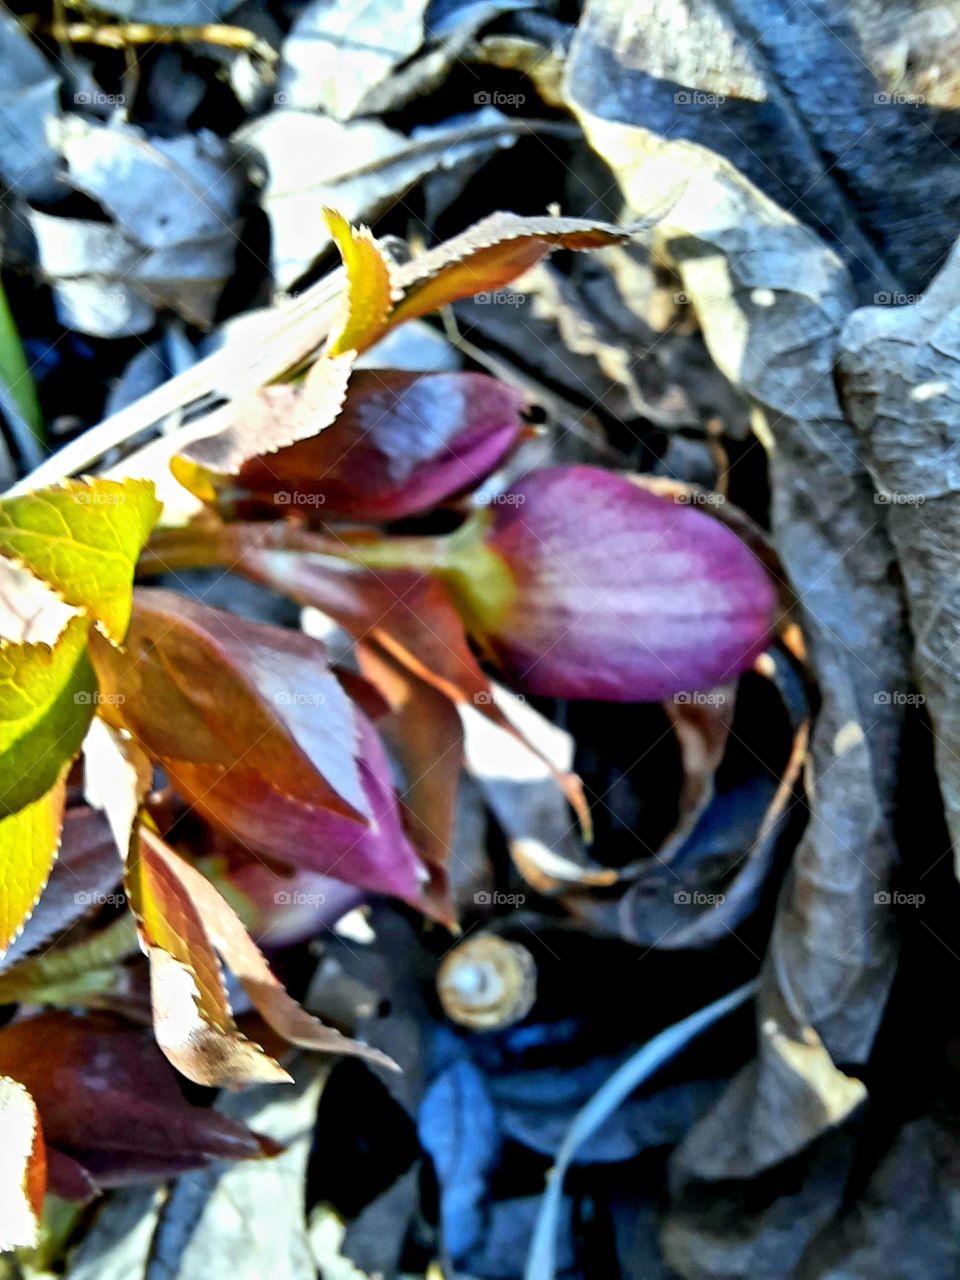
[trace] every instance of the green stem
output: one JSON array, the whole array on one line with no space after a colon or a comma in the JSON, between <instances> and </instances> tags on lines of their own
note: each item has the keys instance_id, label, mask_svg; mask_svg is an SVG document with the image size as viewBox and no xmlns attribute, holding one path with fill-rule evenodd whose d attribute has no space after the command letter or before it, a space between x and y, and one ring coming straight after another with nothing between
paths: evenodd
<instances>
[{"instance_id":1,"label":"green stem","mask_svg":"<svg viewBox=\"0 0 960 1280\"><path fill-rule=\"evenodd\" d=\"M243 573L245 557L255 551L290 551L339 559L375 571L405 570L438 577L448 589L469 631L481 642L496 626L516 598L516 584L507 563L484 539L491 515L485 511L475 513L452 533L441 536L370 537L365 535L346 537L315 531L291 522L274 523L240 522L213 527L156 530L137 566L141 576L204 567L234 568Z\"/></svg>"}]
</instances>

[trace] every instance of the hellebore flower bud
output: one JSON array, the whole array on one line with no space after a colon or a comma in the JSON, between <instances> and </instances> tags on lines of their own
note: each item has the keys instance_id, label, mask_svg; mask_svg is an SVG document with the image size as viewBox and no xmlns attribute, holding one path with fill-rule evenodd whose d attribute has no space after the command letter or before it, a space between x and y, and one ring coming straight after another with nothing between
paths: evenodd
<instances>
[{"instance_id":1,"label":"hellebore flower bud","mask_svg":"<svg viewBox=\"0 0 960 1280\"><path fill-rule=\"evenodd\" d=\"M479 546L468 536L442 573L471 630L518 688L538 695L618 701L651 701L724 683L748 667L768 644L775 603L774 587L754 554L723 524L703 512L650 493L623 476L585 465L541 470L525 477L484 515Z\"/></svg>"},{"instance_id":2,"label":"hellebore flower bud","mask_svg":"<svg viewBox=\"0 0 960 1280\"><path fill-rule=\"evenodd\" d=\"M494 470L516 442L523 428L523 396L488 375L461 372L415 373L399 370L359 370L353 375L344 408L334 423L321 433L245 465L236 480L240 489L271 496L276 505L314 506L324 515L368 522L385 522L425 511L461 491L474 488ZM265 389L262 395L276 400L275 413L299 395L297 387L282 385Z\"/></svg>"},{"instance_id":3,"label":"hellebore flower bud","mask_svg":"<svg viewBox=\"0 0 960 1280\"><path fill-rule=\"evenodd\" d=\"M517 689L542 696L613 701L660 701L682 691L715 687L742 673L765 650L773 628L776 597L773 584L758 559L727 525L700 511L644 489L623 475L583 465L533 471L449 536L339 540L330 551L371 569L414 569L441 579L472 637Z\"/></svg>"},{"instance_id":4,"label":"hellebore flower bud","mask_svg":"<svg viewBox=\"0 0 960 1280\"><path fill-rule=\"evenodd\" d=\"M758 559L732 531L713 517L645 490L624 476L584 465L534 471L448 538L402 538L355 546L350 557L372 568L420 568L442 579L472 636L518 689L546 696L614 701L657 701L682 691L714 687L743 672L766 647L773 623L775 589Z\"/></svg>"}]
</instances>

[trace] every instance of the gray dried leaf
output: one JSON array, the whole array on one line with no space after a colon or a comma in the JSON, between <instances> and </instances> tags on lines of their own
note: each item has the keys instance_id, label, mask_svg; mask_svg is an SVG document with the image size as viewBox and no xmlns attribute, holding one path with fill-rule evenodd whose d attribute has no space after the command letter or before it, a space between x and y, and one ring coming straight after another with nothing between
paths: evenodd
<instances>
[{"instance_id":1,"label":"gray dried leaf","mask_svg":"<svg viewBox=\"0 0 960 1280\"><path fill-rule=\"evenodd\" d=\"M785 1186L774 1184L758 1193L756 1184L732 1184L711 1197L710 1214L705 1214L696 1183L687 1188L674 1186L673 1204L667 1213L661 1231L661 1244L672 1275L678 1275L687 1280L776 1280L801 1275L800 1262L809 1244L840 1208L854 1154L853 1135L842 1129L815 1146L803 1160L800 1172Z\"/></svg>"},{"instance_id":2,"label":"gray dried leaf","mask_svg":"<svg viewBox=\"0 0 960 1280\"><path fill-rule=\"evenodd\" d=\"M190 243L233 239L235 211L243 185L227 145L208 130L173 138L148 138L141 130L129 125L107 125L74 118L63 126L61 144L71 186L97 200L139 245L149 249L168 250Z\"/></svg>"},{"instance_id":3,"label":"gray dried leaf","mask_svg":"<svg viewBox=\"0 0 960 1280\"><path fill-rule=\"evenodd\" d=\"M960 280L960 251L956 250L918 303L906 307L861 309L852 315L843 330L839 369L845 406L862 439L863 453L877 487L875 501L894 543L907 594L914 645L914 670L922 695L913 694L908 687L886 690L888 700L914 702L925 695L936 732L935 751L941 791L960 875L960 709L956 695L960 679L960 591L960 461L956 452L960 436L960 306L956 305Z\"/></svg>"},{"instance_id":4,"label":"gray dried leaf","mask_svg":"<svg viewBox=\"0 0 960 1280\"><path fill-rule=\"evenodd\" d=\"M49 136L50 124L59 117L59 96L60 78L32 42L15 17L4 8L0 13L0 166L0 177L12 192L26 199L40 201L55 198L62 188L58 175L58 153Z\"/></svg>"},{"instance_id":5,"label":"gray dried leaf","mask_svg":"<svg viewBox=\"0 0 960 1280\"><path fill-rule=\"evenodd\" d=\"M143 1280L206 1280L221 1273L237 1280L259 1280L268 1275L279 1280L301 1280L315 1271L306 1224L306 1170L324 1072L308 1059L300 1058L292 1069L297 1082L292 1090L253 1088L238 1094L225 1094L216 1105L222 1112L285 1145L284 1151L273 1159L248 1162L182 1176L175 1182L159 1215Z\"/></svg>"},{"instance_id":6,"label":"gray dried leaf","mask_svg":"<svg viewBox=\"0 0 960 1280\"><path fill-rule=\"evenodd\" d=\"M58 315L65 327L103 338L125 337L144 332L154 324L155 308L132 286L137 270L144 258L144 251L126 238L121 230L112 224L52 216L32 209L29 214L30 223L36 237L40 267L53 286Z\"/></svg>"},{"instance_id":7,"label":"gray dried leaf","mask_svg":"<svg viewBox=\"0 0 960 1280\"><path fill-rule=\"evenodd\" d=\"M237 7L239 0L98 0L97 9L129 21L155 24L163 27L207 24L228 14Z\"/></svg>"},{"instance_id":8,"label":"gray dried leaf","mask_svg":"<svg viewBox=\"0 0 960 1280\"><path fill-rule=\"evenodd\" d=\"M568 93L591 143L612 167L633 210L668 204L656 236L666 258L674 262L718 368L756 404L772 446L773 511L777 549L798 599L823 702L811 749L812 814L779 904L758 1006L759 1026L776 1026L776 1036L760 1036L760 1057L712 1116L724 1116L725 1125L704 1121L721 1146L690 1139L704 1177L748 1176L800 1149L856 1105L851 1082L831 1064L865 1062L889 992L896 956L891 912L882 900L897 853L890 822L903 709L877 697L906 680L907 650L901 599L891 577L892 549L876 518L873 489L835 395L832 373L840 328L854 303L850 280L840 260L808 230L766 198L726 160L688 141L664 141L653 128L640 127L650 78L632 65L645 57L630 8L613 0L594 0L576 34L568 68Z\"/></svg>"},{"instance_id":9,"label":"gray dried leaf","mask_svg":"<svg viewBox=\"0 0 960 1280\"><path fill-rule=\"evenodd\" d=\"M947 5L930 4L905 32L893 12L871 0L826 0L816 11L805 5L780 11L754 0L731 7L709 0L644 0L639 6L615 0L591 0L579 30L571 86L574 98L601 118L642 120L656 134L705 144L725 158L762 191L825 237L853 274L864 302L878 291L917 290L940 264L951 243L960 201L960 176L950 151L960 138L960 120L929 109L897 76L897 64L908 65L916 29L926 27L926 84L956 83L947 58L934 69L928 33L939 25L942 39L956 41L956 23ZM833 105L828 113L820 108L826 95Z\"/></svg>"},{"instance_id":10,"label":"gray dried leaf","mask_svg":"<svg viewBox=\"0 0 960 1280\"><path fill-rule=\"evenodd\" d=\"M671 1169L675 1179L719 1181L750 1178L775 1163L804 1149L814 1138L846 1120L867 1098L866 1086L858 1079L840 1071L811 1025L797 1031L796 1019L778 993L762 990L759 1056L737 1075L719 1102L691 1131L672 1156Z\"/></svg>"},{"instance_id":11,"label":"gray dried leaf","mask_svg":"<svg viewBox=\"0 0 960 1280\"><path fill-rule=\"evenodd\" d=\"M367 110L364 102L369 93L388 78L396 67L419 50L424 38L424 15L428 0L313 0L298 16L283 46L278 102L302 110L320 108L337 119L346 120Z\"/></svg>"},{"instance_id":12,"label":"gray dried leaf","mask_svg":"<svg viewBox=\"0 0 960 1280\"><path fill-rule=\"evenodd\" d=\"M430 172L462 164L471 154L485 154L519 126L476 116L455 126L427 126L413 139L372 120L356 120L343 123L321 115L293 110L273 111L239 132L235 140L262 173L265 187L262 202L271 222L273 273L280 288L290 287L332 243L322 218L323 207L333 207L352 223L370 222Z\"/></svg>"},{"instance_id":13,"label":"gray dried leaf","mask_svg":"<svg viewBox=\"0 0 960 1280\"><path fill-rule=\"evenodd\" d=\"M863 1193L844 1213L823 1229L805 1253L795 1273L802 1280L871 1280L894 1269L898 1280L930 1280L955 1276L960 1270L960 1192L956 1177L956 1145L957 1117L954 1109L937 1101L933 1113L907 1123L877 1167Z\"/></svg>"}]
</instances>

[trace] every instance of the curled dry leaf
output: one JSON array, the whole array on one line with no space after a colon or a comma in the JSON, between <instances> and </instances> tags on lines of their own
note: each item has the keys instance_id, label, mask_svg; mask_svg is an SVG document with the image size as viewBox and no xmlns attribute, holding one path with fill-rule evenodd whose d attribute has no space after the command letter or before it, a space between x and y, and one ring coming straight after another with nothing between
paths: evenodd
<instances>
[{"instance_id":1,"label":"curled dry leaf","mask_svg":"<svg viewBox=\"0 0 960 1280\"><path fill-rule=\"evenodd\" d=\"M0 1253L22 1247L31 1248L37 1243L40 1216L46 1191L47 1178L46 1153L39 1114L30 1093L20 1082L4 1074L0 1079L0 1134L3 1150L0 1178L2 1189L0 1196Z\"/></svg>"},{"instance_id":2,"label":"curled dry leaf","mask_svg":"<svg viewBox=\"0 0 960 1280\"><path fill-rule=\"evenodd\" d=\"M515 444L524 427L522 395L484 374L452 372L425 373L366 369L355 372L341 414L327 430L267 457L254 458L240 469L234 485L291 512L314 510L324 517L376 522L394 520L429 509L484 480ZM300 389L278 386L263 391L275 412L299 413Z\"/></svg>"},{"instance_id":3,"label":"curled dry leaf","mask_svg":"<svg viewBox=\"0 0 960 1280\"><path fill-rule=\"evenodd\" d=\"M819 1094L848 1097L838 1070L832 1088L825 1073L805 1073L803 1048L813 1026L833 1062L863 1063L869 1054L895 969L895 942L889 913L874 897L888 883L896 852L891 822L903 708L876 699L883 690L905 687L907 653L901 600L894 582L892 548L878 520L871 484L835 394L833 371L840 327L853 305L853 287L842 262L809 231L772 203L726 161L687 141L667 140L642 125L643 73L632 69L629 51L639 48L625 7L616 0L593 0L577 32L567 70L567 93L592 145L610 162L632 209L642 214L670 195L670 210L656 229L657 248L675 267L699 319L709 351L722 372L752 400L772 451L773 520L777 550L798 600L823 703L811 747L812 815L780 901L758 1005L759 1022L772 1019L797 1052L781 1053L777 1043L761 1036L759 1066L715 1110L725 1133L748 1135L722 1158L711 1158L709 1176L748 1177L812 1141L839 1115ZM756 1123L757 1115L782 1117L775 1125Z\"/></svg>"},{"instance_id":4,"label":"curled dry leaf","mask_svg":"<svg viewBox=\"0 0 960 1280\"><path fill-rule=\"evenodd\" d=\"M526 217L505 213L495 213L457 236L396 269L395 283L402 296L389 315L388 327L419 317L455 301L484 291L502 288L557 248L585 250L623 241L630 237L627 231L602 222L556 217Z\"/></svg>"},{"instance_id":5,"label":"curled dry leaf","mask_svg":"<svg viewBox=\"0 0 960 1280\"><path fill-rule=\"evenodd\" d=\"M140 833L141 850L166 890L191 902L210 942L236 976L256 1009L273 1030L291 1043L317 1051L359 1055L382 1066L395 1066L387 1056L350 1040L309 1014L287 994L232 908L203 874L171 850L145 826Z\"/></svg>"},{"instance_id":6,"label":"curled dry leaf","mask_svg":"<svg viewBox=\"0 0 960 1280\"><path fill-rule=\"evenodd\" d=\"M956 458L960 369L953 335L958 324L957 286L960 275L960 252L956 249L920 301L904 308L861 308L850 317L843 331L840 370L843 401L861 438L864 456L877 488L877 509L891 535L903 577L910 611L914 671L936 729L935 744L938 774L957 866L960 875L960 724L956 693L960 680L960 584L956 573L960 546L960 471ZM909 690L890 688L886 700L916 700Z\"/></svg>"},{"instance_id":7,"label":"curled dry leaf","mask_svg":"<svg viewBox=\"0 0 960 1280\"><path fill-rule=\"evenodd\" d=\"M257 1082L287 1082L290 1075L256 1044L241 1034L235 1025L218 957L209 937L202 914L160 848L146 830L131 845L126 864L125 883L130 905L138 923L142 945L149 958L153 1025L157 1043L170 1062L189 1079L204 1085L232 1085Z\"/></svg>"},{"instance_id":8,"label":"curled dry leaf","mask_svg":"<svg viewBox=\"0 0 960 1280\"><path fill-rule=\"evenodd\" d=\"M175 1075L147 1033L128 1028L101 1014L81 1018L62 1012L48 1012L0 1030L0 1072L25 1085L36 1102L48 1147L67 1158L75 1176L78 1165L89 1177L80 1180L89 1192L90 1179L101 1188L158 1180L191 1169L205 1167L215 1160L253 1158L276 1154L277 1146L211 1109L192 1106L182 1097ZM60 1192L69 1191L70 1186L53 1185ZM77 1175L68 1180L77 1191Z\"/></svg>"}]
</instances>

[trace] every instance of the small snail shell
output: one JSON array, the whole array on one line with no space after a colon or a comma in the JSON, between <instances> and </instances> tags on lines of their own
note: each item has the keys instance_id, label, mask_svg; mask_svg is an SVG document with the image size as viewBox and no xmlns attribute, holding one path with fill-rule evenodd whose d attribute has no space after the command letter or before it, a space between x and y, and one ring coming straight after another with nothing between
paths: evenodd
<instances>
[{"instance_id":1,"label":"small snail shell","mask_svg":"<svg viewBox=\"0 0 960 1280\"><path fill-rule=\"evenodd\" d=\"M466 940L450 952L441 963L437 977L437 989L444 1012L451 1020L474 1030L494 1030L506 1028L522 1020L530 1011L536 999L536 969L532 954L521 945L492 934L480 934Z\"/></svg>"}]
</instances>

